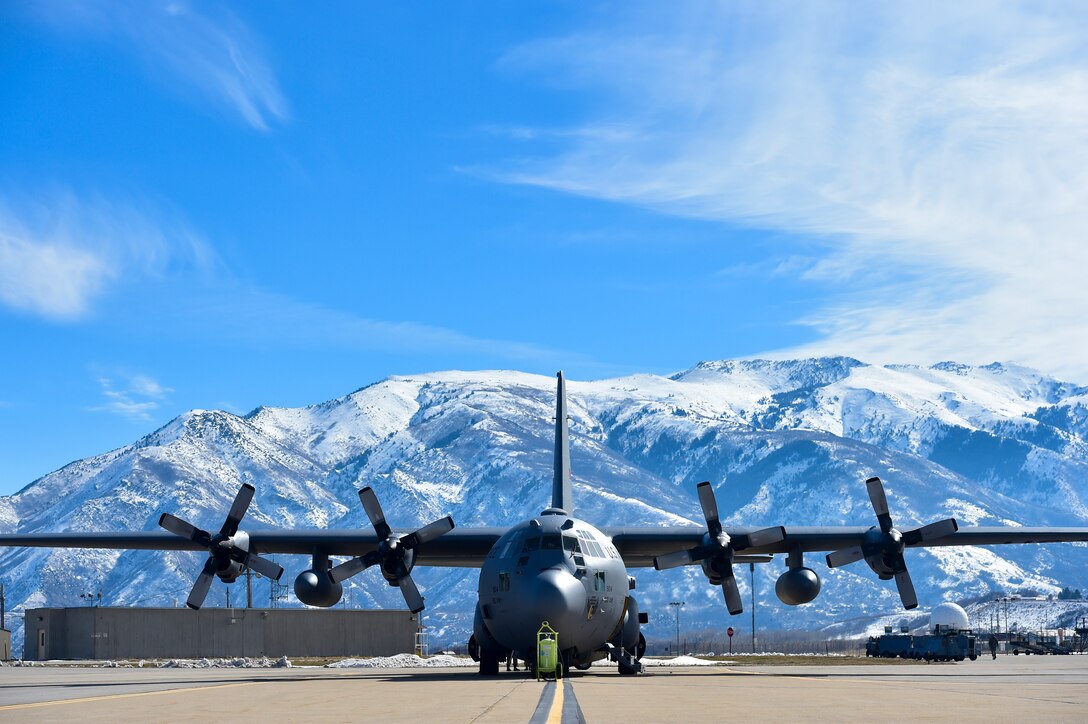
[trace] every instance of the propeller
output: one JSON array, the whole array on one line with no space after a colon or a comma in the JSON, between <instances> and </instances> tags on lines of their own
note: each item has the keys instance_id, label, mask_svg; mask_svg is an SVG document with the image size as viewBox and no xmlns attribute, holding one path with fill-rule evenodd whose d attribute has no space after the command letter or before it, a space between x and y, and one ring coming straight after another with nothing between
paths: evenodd
<instances>
[{"instance_id":1,"label":"propeller","mask_svg":"<svg viewBox=\"0 0 1088 724\"><path fill-rule=\"evenodd\" d=\"M882 579L894 578L905 610L917 608L918 600L903 554L905 548L923 542L940 539L957 531L959 526L954 518L946 519L900 533L894 526L883 485L877 476L866 481L869 497L880 527L871 529L862 544L835 551L827 556L827 565L831 568L840 567L865 558L876 560L874 569Z\"/></svg>"},{"instance_id":2,"label":"propeller","mask_svg":"<svg viewBox=\"0 0 1088 724\"><path fill-rule=\"evenodd\" d=\"M707 533L704 537L704 543L693 548L655 557L654 562L655 569L662 570L702 561L704 569L713 585L722 585L725 600L730 614L736 615L744 611L739 590L732 567L735 552L750 548L767 546L780 542L785 539L785 529L779 526L758 530L750 533L731 536L724 532L720 520L714 492L709 482L702 482L697 485L698 496L707 525Z\"/></svg>"},{"instance_id":3,"label":"propeller","mask_svg":"<svg viewBox=\"0 0 1088 724\"><path fill-rule=\"evenodd\" d=\"M397 537L386 522L383 510L372 488L368 486L359 491L359 496L364 509L379 539L376 549L332 568L329 574L334 583L338 583L376 564L380 564L383 575L391 584L399 587L411 612L417 613L425 608L424 599L411 577L407 559L413 550L424 543L444 535L455 527L452 517L448 516L433 522L409 534Z\"/></svg>"},{"instance_id":4,"label":"propeller","mask_svg":"<svg viewBox=\"0 0 1088 724\"><path fill-rule=\"evenodd\" d=\"M253 485L243 484L233 502L220 532L214 535L196 527L184 520L167 513L161 515L159 525L168 531L207 548L210 554L195 582L186 603L189 608L199 609L204 601L211 586L213 575L226 573L234 563L274 580L278 580L284 571L282 567L249 551L249 535L238 531L238 527L249 506L255 491Z\"/></svg>"}]
</instances>

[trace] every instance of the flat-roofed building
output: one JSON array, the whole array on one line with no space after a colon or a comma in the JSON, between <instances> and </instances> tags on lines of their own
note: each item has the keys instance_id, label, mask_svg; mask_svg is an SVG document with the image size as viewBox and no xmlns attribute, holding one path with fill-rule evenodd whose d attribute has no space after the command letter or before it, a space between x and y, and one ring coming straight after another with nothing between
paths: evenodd
<instances>
[{"instance_id":1,"label":"flat-roofed building","mask_svg":"<svg viewBox=\"0 0 1088 724\"><path fill-rule=\"evenodd\" d=\"M25 613L25 660L78 659L224 658L231 657L342 657L388 655L413 651L419 618L406 610L367 610L204 608L197 611L179 608L77 607L28 609Z\"/></svg>"}]
</instances>

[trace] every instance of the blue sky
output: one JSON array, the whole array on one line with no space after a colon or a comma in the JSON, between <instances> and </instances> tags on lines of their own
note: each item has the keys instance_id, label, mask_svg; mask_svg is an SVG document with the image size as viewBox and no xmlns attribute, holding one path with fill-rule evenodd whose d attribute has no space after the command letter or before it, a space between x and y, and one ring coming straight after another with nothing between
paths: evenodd
<instances>
[{"instance_id":1,"label":"blue sky","mask_svg":"<svg viewBox=\"0 0 1088 724\"><path fill-rule=\"evenodd\" d=\"M1088 221L1088 11L1083 4L938 3L359 3L323 8L288 3L80 2L48 0L0 6L0 494L71 461L130 442L187 409L310 405L392 375L444 369L508 368L587 379L636 372L671 373L708 358L847 354L870 362L1019 361L1075 381L1088 382L1088 296L1083 289Z\"/></svg>"}]
</instances>

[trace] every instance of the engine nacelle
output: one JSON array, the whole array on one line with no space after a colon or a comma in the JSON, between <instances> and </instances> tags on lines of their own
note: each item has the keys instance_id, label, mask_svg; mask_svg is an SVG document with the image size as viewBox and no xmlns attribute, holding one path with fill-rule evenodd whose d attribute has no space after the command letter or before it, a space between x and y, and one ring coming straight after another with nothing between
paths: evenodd
<instances>
[{"instance_id":1,"label":"engine nacelle","mask_svg":"<svg viewBox=\"0 0 1088 724\"><path fill-rule=\"evenodd\" d=\"M775 590L777 597L784 603L788 605L798 605L810 602L818 596L821 588L821 583L819 577L812 569L805 567L796 567L788 570L779 577L776 583Z\"/></svg>"},{"instance_id":2,"label":"engine nacelle","mask_svg":"<svg viewBox=\"0 0 1088 724\"><path fill-rule=\"evenodd\" d=\"M216 567L215 573L223 583L233 583L242 573L242 564L237 561L229 561L225 561L222 568Z\"/></svg>"},{"instance_id":3,"label":"engine nacelle","mask_svg":"<svg viewBox=\"0 0 1088 724\"><path fill-rule=\"evenodd\" d=\"M398 571L399 567L394 560L386 559L379 567L382 574L390 586L395 587L399 587L399 582ZM403 563L406 570L409 575L414 567L415 550L411 549L404 552Z\"/></svg>"},{"instance_id":4,"label":"engine nacelle","mask_svg":"<svg viewBox=\"0 0 1088 724\"><path fill-rule=\"evenodd\" d=\"M334 583L329 576L327 570L321 570L312 568L304 571L297 576L294 583L294 591L297 598L306 605L327 608L336 605L341 599L344 590L340 583Z\"/></svg>"}]
</instances>

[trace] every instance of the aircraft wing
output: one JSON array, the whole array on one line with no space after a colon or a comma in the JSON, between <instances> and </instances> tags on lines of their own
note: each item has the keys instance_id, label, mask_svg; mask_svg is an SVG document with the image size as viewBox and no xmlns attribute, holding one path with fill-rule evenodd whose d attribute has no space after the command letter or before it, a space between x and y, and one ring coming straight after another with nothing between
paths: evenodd
<instances>
[{"instance_id":1,"label":"aircraft wing","mask_svg":"<svg viewBox=\"0 0 1088 724\"><path fill-rule=\"evenodd\" d=\"M694 548L702 544L706 528L685 526L681 527L603 527L602 532L609 536L629 567L653 567L654 558ZM1020 544L1068 542L1088 542L1088 528L1002 527L963 528L939 538L908 543L907 548L946 546ZM736 562L746 562L744 558L772 554L786 554L798 548L801 552L836 551L861 545L865 536L871 529L867 526L810 527L784 526L782 539L768 545L747 547L737 555ZM758 532L753 528L725 527L724 531L734 539Z\"/></svg>"},{"instance_id":2,"label":"aircraft wing","mask_svg":"<svg viewBox=\"0 0 1088 724\"><path fill-rule=\"evenodd\" d=\"M146 531L138 532L0 534L0 547L100 548L107 549L207 551L204 545L168 532ZM342 530L300 530L265 529L249 531L250 551L263 554L311 554L318 550L330 556L361 556L376 549L378 538L374 531ZM455 567L480 567L490 550L507 528L456 528L438 538L420 544L416 549L417 565ZM399 536L411 531L393 531Z\"/></svg>"}]
</instances>

